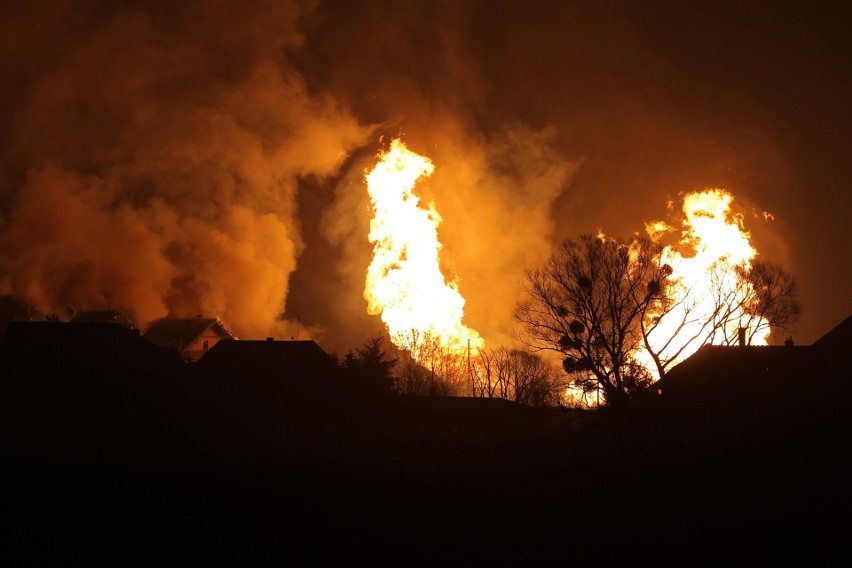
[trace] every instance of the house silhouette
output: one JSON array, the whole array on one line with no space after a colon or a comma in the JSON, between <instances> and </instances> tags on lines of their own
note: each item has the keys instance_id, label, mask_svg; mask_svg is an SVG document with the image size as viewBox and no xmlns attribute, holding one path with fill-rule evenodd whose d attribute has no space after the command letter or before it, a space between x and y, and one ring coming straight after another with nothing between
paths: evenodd
<instances>
[{"instance_id":1,"label":"house silhouette","mask_svg":"<svg viewBox=\"0 0 852 568\"><path fill-rule=\"evenodd\" d=\"M251 375L277 380L309 380L316 377L332 377L338 370L337 364L314 340L301 340L279 341L267 339L256 340L221 341L212 346L204 357L198 360L195 369L206 376L220 375L235 377Z\"/></svg>"},{"instance_id":2,"label":"house silhouette","mask_svg":"<svg viewBox=\"0 0 852 568\"><path fill-rule=\"evenodd\" d=\"M745 346L705 346L670 371L657 385L659 396L652 397L629 418L620 445L646 477L686 510L711 511L723 518L726 510L736 510L741 517L755 519L781 534L788 527L799 526L799 518L814 518L815 512L827 519L845 510L852 496L847 486L846 450L852 443L849 410L852 400L849 350L852 345L852 317L848 317L811 345ZM823 522L819 529L830 535L839 528Z\"/></svg>"},{"instance_id":3,"label":"house silhouette","mask_svg":"<svg viewBox=\"0 0 852 568\"><path fill-rule=\"evenodd\" d=\"M758 407L772 405L801 405L817 399L826 403L848 388L849 352L852 347L852 316L849 316L811 345L795 345L790 342L775 346L737 345L733 346L705 345L690 357L673 368L653 386L663 397L681 405L698 405L719 404L725 406Z\"/></svg>"},{"instance_id":4,"label":"house silhouette","mask_svg":"<svg viewBox=\"0 0 852 568\"><path fill-rule=\"evenodd\" d=\"M221 341L233 340L238 338L217 318L209 318L197 317L195 318L163 318L152 323L144 333L146 339L163 348L177 352L185 360L189 362L196 362L205 355L207 351Z\"/></svg>"},{"instance_id":5,"label":"house silhouette","mask_svg":"<svg viewBox=\"0 0 852 568\"><path fill-rule=\"evenodd\" d=\"M318 414L331 414L330 405L339 403L345 399L344 386L337 363L313 340L280 341L268 340L253 340L220 341L209 350L206 355L190 366L186 382L192 388L197 400L210 403L211 413L225 412L233 422L266 420L268 424L284 421L292 424L296 420L313 420Z\"/></svg>"},{"instance_id":6,"label":"house silhouette","mask_svg":"<svg viewBox=\"0 0 852 568\"><path fill-rule=\"evenodd\" d=\"M131 320L122 312L113 310L98 310L94 311L85 311L76 313L69 322L76 323L114 323L125 326L130 329L137 329Z\"/></svg>"},{"instance_id":7,"label":"house silhouette","mask_svg":"<svg viewBox=\"0 0 852 568\"><path fill-rule=\"evenodd\" d=\"M0 435L5 459L61 464L76 464L84 468L122 463L148 466L183 460L183 427L191 413L189 401L180 386L187 364L175 354L162 349L141 337L137 331L116 323L41 322L10 322L0 344L1 379L0 384Z\"/></svg>"}]
</instances>

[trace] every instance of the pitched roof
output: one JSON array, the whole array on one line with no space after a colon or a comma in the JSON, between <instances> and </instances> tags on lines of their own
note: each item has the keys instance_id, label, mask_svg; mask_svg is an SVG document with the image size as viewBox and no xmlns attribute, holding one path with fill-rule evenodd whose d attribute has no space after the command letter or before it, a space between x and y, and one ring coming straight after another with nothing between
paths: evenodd
<instances>
[{"instance_id":1,"label":"pitched roof","mask_svg":"<svg viewBox=\"0 0 852 568\"><path fill-rule=\"evenodd\" d=\"M140 337L138 331L111 323L45 322L10 322L0 344L0 355L5 364L32 371L42 369L46 372L58 372L62 374L78 369L95 369L119 373L129 373L137 375L145 375L162 371L173 372L181 368L183 363L179 358L161 349Z\"/></svg>"},{"instance_id":2,"label":"pitched roof","mask_svg":"<svg viewBox=\"0 0 852 568\"><path fill-rule=\"evenodd\" d=\"M8 322L11 321L40 321L44 319L44 314L39 311L33 306L19 297L7 294L0 297L0 320Z\"/></svg>"},{"instance_id":3,"label":"pitched roof","mask_svg":"<svg viewBox=\"0 0 852 568\"><path fill-rule=\"evenodd\" d=\"M187 437L194 419L193 403L181 386L188 366L177 354L161 348L142 338L139 333L116 323L44 322L11 322L0 344L1 381L0 386L0 413L12 428L0 438L5 456L24 464L51 463L64 467L70 464L91 464L101 468L108 464L147 464L156 466L182 464L188 455L187 447L196 447Z\"/></svg>"},{"instance_id":4,"label":"pitched roof","mask_svg":"<svg viewBox=\"0 0 852 568\"><path fill-rule=\"evenodd\" d=\"M845 354L852 344L852 315L810 346L785 345L781 346L731 346L705 345L689 358L675 366L655 385L655 389L665 394L707 398L735 397L742 400L751 396L764 398L768 395L792 398L807 390L812 393L816 390L827 392L837 392L837 369L846 358Z\"/></svg>"},{"instance_id":5,"label":"pitched roof","mask_svg":"<svg viewBox=\"0 0 852 568\"><path fill-rule=\"evenodd\" d=\"M284 423L303 433L299 436L309 436L309 431L317 427L316 421L340 420L352 403L335 361L314 341L239 340L217 342L204 356L189 366L190 376L186 386L194 393L195 398L208 407L211 415L222 416L229 424L228 429L234 432L244 431L246 427L257 428L245 435L255 440L261 437L281 434Z\"/></svg>"},{"instance_id":6,"label":"pitched roof","mask_svg":"<svg viewBox=\"0 0 852 568\"><path fill-rule=\"evenodd\" d=\"M852 346L852 314L812 344L819 349L838 349L845 350Z\"/></svg>"},{"instance_id":7,"label":"pitched roof","mask_svg":"<svg viewBox=\"0 0 852 568\"><path fill-rule=\"evenodd\" d=\"M221 341L211 348L205 356L195 364L203 372L214 372L244 377L248 374L259 374L265 377L312 377L336 372L337 366L331 357L315 342L311 340L280 341L266 340Z\"/></svg>"},{"instance_id":8,"label":"pitched roof","mask_svg":"<svg viewBox=\"0 0 852 568\"><path fill-rule=\"evenodd\" d=\"M10 322L15 321L45 321L45 315L30 304L19 297L8 294L0 297L0 340L2 340L3 335Z\"/></svg>"},{"instance_id":9,"label":"pitched roof","mask_svg":"<svg viewBox=\"0 0 852 568\"><path fill-rule=\"evenodd\" d=\"M210 328L215 328L220 335L227 336L233 339L238 339L224 325L218 318L204 318L199 317L182 319L174 318L163 318L153 323L143 335L148 340L162 347L175 347L183 349Z\"/></svg>"},{"instance_id":10,"label":"pitched roof","mask_svg":"<svg viewBox=\"0 0 852 568\"><path fill-rule=\"evenodd\" d=\"M85 311L77 313L70 321L77 323L115 323L131 329L136 329L136 327L121 311L107 310L99 311Z\"/></svg>"},{"instance_id":11,"label":"pitched roof","mask_svg":"<svg viewBox=\"0 0 852 568\"><path fill-rule=\"evenodd\" d=\"M695 354L672 368L666 376L670 376L712 367L720 368L734 365L745 370L768 370L796 361L806 353L806 346L760 346L704 345Z\"/></svg>"},{"instance_id":12,"label":"pitched roof","mask_svg":"<svg viewBox=\"0 0 852 568\"><path fill-rule=\"evenodd\" d=\"M697 392L705 393L715 391L721 394L728 393L730 388L744 394L752 388L762 388L767 380L773 380L779 387L781 382L794 382L796 375L810 360L808 346L743 346L705 345L689 358L675 366L661 380L656 383L655 387L663 392Z\"/></svg>"}]
</instances>

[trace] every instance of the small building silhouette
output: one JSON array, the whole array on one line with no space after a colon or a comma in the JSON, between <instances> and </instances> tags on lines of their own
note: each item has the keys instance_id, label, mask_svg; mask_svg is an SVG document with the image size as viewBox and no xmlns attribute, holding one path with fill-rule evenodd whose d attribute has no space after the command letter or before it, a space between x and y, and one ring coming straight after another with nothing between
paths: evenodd
<instances>
[{"instance_id":1,"label":"small building silhouette","mask_svg":"<svg viewBox=\"0 0 852 568\"><path fill-rule=\"evenodd\" d=\"M195 362L202 358L209 350L221 341L227 341L239 339L217 318L209 318L197 317L180 319L176 318L165 318L155 321L142 336L162 348L176 351L186 362Z\"/></svg>"},{"instance_id":2,"label":"small building silhouette","mask_svg":"<svg viewBox=\"0 0 852 568\"><path fill-rule=\"evenodd\" d=\"M665 397L705 402L727 400L739 400L745 402L760 399L784 397L787 402L811 398L814 392L836 385L836 377L846 374L840 371L849 366L847 353L852 346L852 317L851 315L811 345L796 345L789 339L784 345L762 346L740 344L736 347L719 345L705 345L689 358L675 366L654 387Z\"/></svg>"},{"instance_id":3,"label":"small building silhouette","mask_svg":"<svg viewBox=\"0 0 852 568\"><path fill-rule=\"evenodd\" d=\"M326 377L334 375L339 369L333 359L313 340L300 340L278 341L268 340L243 340L232 342L222 342L210 347L208 354L198 365L198 369L211 374L224 374L231 377L253 375L292 379L308 379L316 377Z\"/></svg>"},{"instance_id":4,"label":"small building silhouette","mask_svg":"<svg viewBox=\"0 0 852 568\"><path fill-rule=\"evenodd\" d=\"M162 349L141 337L136 331L111 323L92 323L37 321L33 322L10 322L0 342L0 424L0 443L4 459L27 463L77 464L86 468L94 463L150 464L181 463L186 450L182 445L183 417L190 417L190 404L179 387L188 365L175 354Z\"/></svg>"},{"instance_id":5,"label":"small building silhouette","mask_svg":"<svg viewBox=\"0 0 852 568\"><path fill-rule=\"evenodd\" d=\"M137 330L137 328L133 323L126 315L119 311L109 310L102 310L98 311L83 311L76 314L69 320L73 323L113 323L121 325L132 330Z\"/></svg>"}]
</instances>

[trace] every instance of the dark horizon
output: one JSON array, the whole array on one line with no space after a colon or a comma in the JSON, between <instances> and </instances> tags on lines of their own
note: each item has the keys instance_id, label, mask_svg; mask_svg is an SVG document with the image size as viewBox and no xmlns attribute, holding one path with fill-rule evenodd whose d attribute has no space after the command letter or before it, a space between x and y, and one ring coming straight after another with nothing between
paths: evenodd
<instances>
[{"instance_id":1,"label":"dark horizon","mask_svg":"<svg viewBox=\"0 0 852 568\"><path fill-rule=\"evenodd\" d=\"M421 564L485 561L525 563L570 558L600 559L599 546L606 545L606 557L626 560L742 557L836 559L845 541L844 514L849 504L844 448L848 447L850 383L836 371L846 358L852 319L827 343L810 347L755 348L721 347L705 352L668 381L662 392L616 412L535 407L493 398L379 395L341 376L311 342L221 341L200 362L187 365L120 324L17 321L0 340L0 463L4 471L3 556L23 562L153 560L169 557L240 564L286 560L331 561L363 556ZM494 542L494 530L510 536Z\"/></svg>"}]
</instances>

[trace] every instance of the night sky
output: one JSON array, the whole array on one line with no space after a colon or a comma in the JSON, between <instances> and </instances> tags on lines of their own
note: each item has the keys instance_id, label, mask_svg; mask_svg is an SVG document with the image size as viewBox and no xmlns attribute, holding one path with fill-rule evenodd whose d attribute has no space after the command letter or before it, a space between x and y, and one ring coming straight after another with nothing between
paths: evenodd
<instances>
[{"instance_id":1,"label":"night sky","mask_svg":"<svg viewBox=\"0 0 852 568\"><path fill-rule=\"evenodd\" d=\"M761 258L782 264L798 281L803 313L793 337L798 344L810 344L852 313L852 260L849 231L852 191L849 18L842 2L379 1L301 2L76 2L71 0L14 3L0 17L0 295L18 295L44 312L67 316L83 310L121 309L142 327L161 316L220 316L241 339L311 337L332 352L359 346L383 326L377 316L368 316L362 293L371 250L367 237L369 214L363 176L392 137L401 136L411 150L430 157L436 170L419 191L440 211L445 274L458 276L468 324L493 345L511 341L512 313L524 269L542 262L556 242L591 231L626 237L676 213L682 193L708 188L728 189Z\"/></svg>"}]
</instances>

